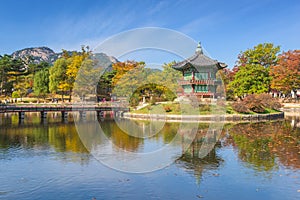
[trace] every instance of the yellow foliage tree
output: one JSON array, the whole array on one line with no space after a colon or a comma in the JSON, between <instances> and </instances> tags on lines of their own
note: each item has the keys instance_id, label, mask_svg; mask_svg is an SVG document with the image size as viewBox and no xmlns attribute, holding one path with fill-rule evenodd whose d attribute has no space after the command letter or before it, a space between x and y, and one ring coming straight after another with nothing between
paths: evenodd
<instances>
[{"instance_id":1,"label":"yellow foliage tree","mask_svg":"<svg viewBox=\"0 0 300 200\"><path fill-rule=\"evenodd\" d=\"M112 85L115 86L116 86L118 82L126 73L135 68L140 66L144 66L145 64L144 62L128 61L124 62L118 62L113 64L112 67L115 72L116 70L116 73L112 80Z\"/></svg>"}]
</instances>

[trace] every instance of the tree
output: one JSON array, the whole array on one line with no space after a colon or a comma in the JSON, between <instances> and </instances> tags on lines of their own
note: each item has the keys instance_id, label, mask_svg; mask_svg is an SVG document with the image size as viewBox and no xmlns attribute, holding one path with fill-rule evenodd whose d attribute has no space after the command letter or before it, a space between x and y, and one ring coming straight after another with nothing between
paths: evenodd
<instances>
[{"instance_id":1,"label":"tree","mask_svg":"<svg viewBox=\"0 0 300 200\"><path fill-rule=\"evenodd\" d=\"M112 80L112 85L115 86L120 83L117 82L128 72L133 69L137 67L144 66L145 66L145 63L143 62L127 61L125 62L118 62L113 64L112 67L115 72L116 70L116 73Z\"/></svg>"},{"instance_id":2,"label":"tree","mask_svg":"<svg viewBox=\"0 0 300 200\"><path fill-rule=\"evenodd\" d=\"M83 100L85 96L90 95L95 96L96 94L96 90L99 79L101 68L97 68L96 61L91 59L85 59L82 63L77 75L76 80L74 84L74 93L78 95L79 95Z\"/></svg>"},{"instance_id":3,"label":"tree","mask_svg":"<svg viewBox=\"0 0 300 200\"><path fill-rule=\"evenodd\" d=\"M9 55L5 55L0 57L0 65L1 91L1 95L4 89L5 91L5 95L11 93L15 86L18 85L18 84L20 77L21 76L25 74L25 67L23 62L21 59L17 59L11 58L13 57Z\"/></svg>"},{"instance_id":4,"label":"tree","mask_svg":"<svg viewBox=\"0 0 300 200\"><path fill-rule=\"evenodd\" d=\"M77 52L73 52L71 56L67 58L66 79L65 83L64 81L65 88L68 88L69 92L69 102L71 102L72 92L74 85L75 80L77 76L78 72L82 65L85 59L87 59L90 55L89 47L87 45L86 49L88 50L85 50L85 46L82 46L82 52L78 53Z\"/></svg>"},{"instance_id":5,"label":"tree","mask_svg":"<svg viewBox=\"0 0 300 200\"><path fill-rule=\"evenodd\" d=\"M50 68L50 75L49 88L51 92L56 93L59 89L62 93L62 100L64 95L68 90L69 94L69 101L71 101L72 92L74 85L75 80L77 76L79 70L82 65L84 60L88 58L90 54L89 48L87 47L86 46L86 51L84 45L82 48L82 52L74 52L70 53L63 49L63 53L62 57L56 60L53 67Z\"/></svg>"},{"instance_id":6,"label":"tree","mask_svg":"<svg viewBox=\"0 0 300 200\"><path fill-rule=\"evenodd\" d=\"M228 90L232 90L234 94L242 98L245 94L262 93L270 91L270 82L271 78L269 74L270 67L277 64L278 60L277 54L281 51L279 46L275 46L271 43L265 43L263 44L259 44L252 49L249 49L244 52L242 52L238 55L238 59L237 64L232 72L229 77L229 79L232 79L227 88Z\"/></svg>"},{"instance_id":7,"label":"tree","mask_svg":"<svg viewBox=\"0 0 300 200\"><path fill-rule=\"evenodd\" d=\"M225 88L226 95L226 99L228 100L230 100L234 99L233 90L229 87L229 83L232 81L234 76L236 72L232 70L225 68L217 71L217 77L218 79L223 81L224 87L224 89L222 85L217 87L217 91L221 93L222 93Z\"/></svg>"},{"instance_id":8,"label":"tree","mask_svg":"<svg viewBox=\"0 0 300 200\"><path fill-rule=\"evenodd\" d=\"M41 70L36 73L35 72L34 79L34 87L33 87L35 95L44 97L45 98L47 93L49 92L49 71L46 67L46 69Z\"/></svg>"},{"instance_id":9,"label":"tree","mask_svg":"<svg viewBox=\"0 0 300 200\"><path fill-rule=\"evenodd\" d=\"M178 85L178 81L182 76L180 71L176 70L171 67L176 62L169 62L171 63L166 63L162 66L163 70L161 71L154 71L156 72L150 74L147 78L148 82L153 84L154 88L152 89L159 97L163 96L165 100L172 100L176 97L176 93L179 87Z\"/></svg>"},{"instance_id":10,"label":"tree","mask_svg":"<svg viewBox=\"0 0 300 200\"><path fill-rule=\"evenodd\" d=\"M113 87L112 82L113 77L116 75L116 71L114 70L110 71L107 71L103 73L100 77L100 79L97 85L97 93L98 95L103 97L108 98L111 92Z\"/></svg>"},{"instance_id":11,"label":"tree","mask_svg":"<svg viewBox=\"0 0 300 200\"><path fill-rule=\"evenodd\" d=\"M235 74L234 79L233 81L229 83L229 88L233 90L234 94L241 98L246 94L251 94L255 93L258 94L268 92L269 90L270 81L269 70L261 65L257 64L247 64L239 69L239 71Z\"/></svg>"},{"instance_id":12,"label":"tree","mask_svg":"<svg viewBox=\"0 0 300 200\"><path fill-rule=\"evenodd\" d=\"M115 80L115 84L113 89L113 93L117 95L117 96L130 97L136 90L138 88L144 84L147 76L146 75L147 73L145 72L149 70L150 69L146 69L145 70L144 65L136 65L134 68L129 71L128 71L125 73L116 81L115 76L112 81L114 82Z\"/></svg>"},{"instance_id":13,"label":"tree","mask_svg":"<svg viewBox=\"0 0 300 200\"><path fill-rule=\"evenodd\" d=\"M67 78L66 75L67 61L64 57L57 59L54 64L49 70L49 88L50 92L55 93L57 93L60 89L62 92L62 99L63 101L64 90L65 92L68 88L67 87L64 83L65 83Z\"/></svg>"},{"instance_id":14,"label":"tree","mask_svg":"<svg viewBox=\"0 0 300 200\"><path fill-rule=\"evenodd\" d=\"M176 92L178 88L178 81L181 77L181 73L179 71L175 70L171 67L174 63L163 64L163 70L145 68L144 65L138 66L123 74L123 76L118 80L118 84L115 87L113 91L116 94L120 96L125 96L129 97L131 102L136 105L138 101L142 99L142 97L146 97L146 98L154 101L161 100L173 100L176 96Z\"/></svg>"},{"instance_id":15,"label":"tree","mask_svg":"<svg viewBox=\"0 0 300 200\"><path fill-rule=\"evenodd\" d=\"M293 50L295 51L291 51L285 52L279 56L279 60L277 65L271 67L270 72L270 74L272 78L271 84L271 88L286 93L290 92L291 90L300 88L300 50Z\"/></svg>"},{"instance_id":16,"label":"tree","mask_svg":"<svg viewBox=\"0 0 300 200\"><path fill-rule=\"evenodd\" d=\"M240 67L244 66L248 64L257 64L262 66L266 68L268 68L277 64L278 59L277 55L280 51L280 47L279 46L275 46L271 43L262 43L264 44L259 44L252 49L249 49L245 51L240 53L238 56L237 66Z\"/></svg>"},{"instance_id":17,"label":"tree","mask_svg":"<svg viewBox=\"0 0 300 200\"><path fill-rule=\"evenodd\" d=\"M7 85L6 86L8 79L7 72L9 71L11 63L11 56L7 55L3 55L5 56L0 56L0 73L1 89L1 94L2 96L2 92L5 90L5 92L8 92L4 89L6 89Z\"/></svg>"}]
</instances>

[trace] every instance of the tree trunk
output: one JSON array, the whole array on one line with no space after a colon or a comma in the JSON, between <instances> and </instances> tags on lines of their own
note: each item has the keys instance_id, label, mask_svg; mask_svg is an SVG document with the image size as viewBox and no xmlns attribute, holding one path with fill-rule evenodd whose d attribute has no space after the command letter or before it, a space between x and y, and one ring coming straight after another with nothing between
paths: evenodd
<instances>
[{"instance_id":1,"label":"tree trunk","mask_svg":"<svg viewBox=\"0 0 300 200\"><path fill-rule=\"evenodd\" d=\"M72 96L72 89L70 89L69 92L69 102L71 102L72 98L71 100Z\"/></svg>"},{"instance_id":2,"label":"tree trunk","mask_svg":"<svg viewBox=\"0 0 300 200\"><path fill-rule=\"evenodd\" d=\"M62 91L62 102L64 102L64 91Z\"/></svg>"}]
</instances>

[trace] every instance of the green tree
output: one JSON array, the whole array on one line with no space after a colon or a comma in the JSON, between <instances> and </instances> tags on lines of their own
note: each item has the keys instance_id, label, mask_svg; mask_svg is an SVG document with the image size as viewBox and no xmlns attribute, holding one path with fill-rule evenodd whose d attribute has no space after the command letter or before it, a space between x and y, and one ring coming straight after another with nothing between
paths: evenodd
<instances>
[{"instance_id":1,"label":"green tree","mask_svg":"<svg viewBox=\"0 0 300 200\"><path fill-rule=\"evenodd\" d=\"M278 58L278 54L280 51L280 46L275 46L271 43L262 43L264 44L259 44L252 49L249 49L245 51L240 53L238 56L237 66L241 67L250 64L257 64L263 66L263 67L268 68L277 64Z\"/></svg>"},{"instance_id":2,"label":"green tree","mask_svg":"<svg viewBox=\"0 0 300 200\"><path fill-rule=\"evenodd\" d=\"M176 93L179 87L178 82L178 80L180 80L182 76L181 72L172 68L171 65L172 67L175 63L176 62L172 62L170 63L165 63L163 66L162 76L163 80L162 82L162 86L166 86L164 88L164 94L165 94L167 99L169 100L173 100L176 96Z\"/></svg>"},{"instance_id":3,"label":"green tree","mask_svg":"<svg viewBox=\"0 0 300 200\"><path fill-rule=\"evenodd\" d=\"M269 69L266 68L261 65L257 64L247 64L239 69L239 71L235 74L234 79L233 81L229 83L229 87L233 90L234 94L241 98L243 97L243 95L256 93L257 94L264 93L269 91L270 81L271 79L269 75Z\"/></svg>"},{"instance_id":4,"label":"green tree","mask_svg":"<svg viewBox=\"0 0 300 200\"><path fill-rule=\"evenodd\" d=\"M113 88L112 81L112 80L116 74L116 71L114 70L110 70L112 71L107 71L103 73L100 77L100 79L97 85L97 94L100 96L107 98L109 98L110 93L111 93Z\"/></svg>"},{"instance_id":5,"label":"green tree","mask_svg":"<svg viewBox=\"0 0 300 200\"><path fill-rule=\"evenodd\" d=\"M237 66L235 66L232 77L232 81L228 85L227 90L231 90L237 96L241 98L245 95L249 94L258 93L256 94L268 92L270 89L270 84L271 78L269 74L270 67L277 64L278 60L277 54L281 51L279 46L275 46L271 43L265 43L263 44L259 44L252 49L249 49L244 52L241 52L238 56Z\"/></svg>"},{"instance_id":6,"label":"green tree","mask_svg":"<svg viewBox=\"0 0 300 200\"><path fill-rule=\"evenodd\" d=\"M49 88L50 92L55 93L57 93L60 89L62 93L62 99L63 101L64 92L68 89L65 83L67 78L66 75L67 61L64 57L57 59L54 64L49 70Z\"/></svg>"},{"instance_id":7,"label":"green tree","mask_svg":"<svg viewBox=\"0 0 300 200\"><path fill-rule=\"evenodd\" d=\"M34 87L33 87L35 95L36 95L40 97L41 95L44 99L46 96L46 95L49 91L49 71L46 67L46 69L41 70L36 73L35 72L34 79Z\"/></svg>"},{"instance_id":8,"label":"green tree","mask_svg":"<svg viewBox=\"0 0 300 200\"><path fill-rule=\"evenodd\" d=\"M11 56L9 55L5 55L0 57L0 71L1 91L1 95L4 90L5 90L5 95L7 95L11 93L13 89L16 89L20 79L20 76L22 76L26 73L26 69L22 60L20 59L15 59Z\"/></svg>"},{"instance_id":9,"label":"green tree","mask_svg":"<svg viewBox=\"0 0 300 200\"><path fill-rule=\"evenodd\" d=\"M7 73L9 70L11 63L11 57L7 55L3 55L5 56L0 56L0 72L1 94L2 96L3 91L5 91L8 78Z\"/></svg>"}]
</instances>

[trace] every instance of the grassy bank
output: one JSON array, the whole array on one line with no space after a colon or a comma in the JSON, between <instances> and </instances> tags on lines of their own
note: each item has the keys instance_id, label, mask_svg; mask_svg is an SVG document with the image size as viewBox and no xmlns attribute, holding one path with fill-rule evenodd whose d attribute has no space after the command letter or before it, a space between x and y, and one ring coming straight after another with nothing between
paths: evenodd
<instances>
[{"instance_id":1,"label":"grassy bank","mask_svg":"<svg viewBox=\"0 0 300 200\"><path fill-rule=\"evenodd\" d=\"M199 109L194 108L190 105L186 104L172 103L166 103L162 104L159 104L149 105L139 110L132 110L131 113L142 114L162 114L179 115L183 114L184 115L196 115L223 114L250 114L248 115L255 114L262 114L277 113L281 111L269 108L265 108L264 112L257 113L252 111L245 113L238 112L234 110L231 103L227 103L225 106L211 105L207 104L199 106Z\"/></svg>"}]
</instances>

